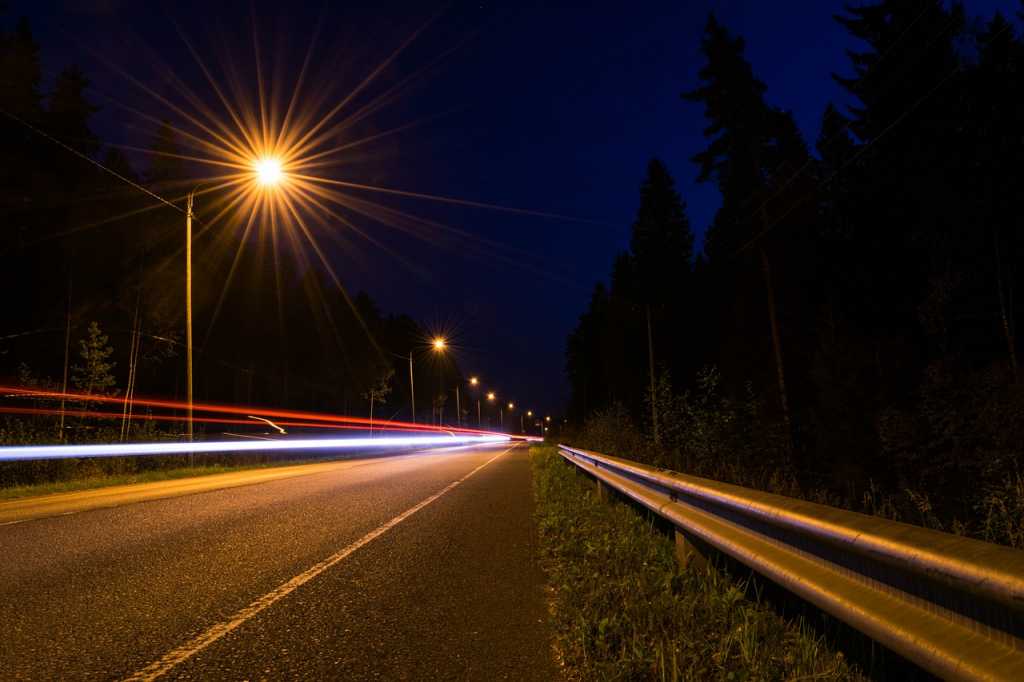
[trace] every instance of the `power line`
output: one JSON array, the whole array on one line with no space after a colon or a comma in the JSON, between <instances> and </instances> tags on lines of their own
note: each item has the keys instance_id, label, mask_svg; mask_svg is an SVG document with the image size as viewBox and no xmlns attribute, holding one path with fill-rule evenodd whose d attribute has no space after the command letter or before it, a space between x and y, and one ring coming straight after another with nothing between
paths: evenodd
<instances>
[{"instance_id":1,"label":"power line","mask_svg":"<svg viewBox=\"0 0 1024 682\"><path fill-rule=\"evenodd\" d=\"M0 113L60 147L100 169L115 178L181 213L186 212L183 208L162 197L145 187L120 174L86 154L78 150L10 112L0 108Z\"/></svg>"}]
</instances>

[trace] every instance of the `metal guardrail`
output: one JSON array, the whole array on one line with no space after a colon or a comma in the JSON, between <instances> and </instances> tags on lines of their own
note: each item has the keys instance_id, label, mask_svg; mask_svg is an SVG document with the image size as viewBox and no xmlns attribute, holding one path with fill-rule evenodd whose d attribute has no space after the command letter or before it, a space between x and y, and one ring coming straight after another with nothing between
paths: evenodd
<instances>
[{"instance_id":1,"label":"metal guardrail","mask_svg":"<svg viewBox=\"0 0 1024 682\"><path fill-rule=\"evenodd\" d=\"M560 455L598 480L674 524L681 560L702 552L702 542L722 552L935 675L952 680L1024 680L1024 552L1005 547L828 506L659 469L631 461L560 445Z\"/></svg>"}]
</instances>

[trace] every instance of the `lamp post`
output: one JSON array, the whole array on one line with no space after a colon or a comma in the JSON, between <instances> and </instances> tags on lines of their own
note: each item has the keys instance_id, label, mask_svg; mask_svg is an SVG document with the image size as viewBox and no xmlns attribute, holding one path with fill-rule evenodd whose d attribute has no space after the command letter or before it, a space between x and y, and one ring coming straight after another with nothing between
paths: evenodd
<instances>
[{"instance_id":1,"label":"lamp post","mask_svg":"<svg viewBox=\"0 0 1024 682\"><path fill-rule=\"evenodd\" d=\"M488 401L493 403L496 399L496 396L494 392L488 392L487 397ZM499 407L499 411L500 413L500 409Z\"/></svg>"},{"instance_id":2,"label":"lamp post","mask_svg":"<svg viewBox=\"0 0 1024 682\"><path fill-rule=\"evenodd\" d=\"M476 398L478 418L478 429L482 427L480 398L479 391L476 391ZM475 376L470 378L470 384L474 387L478 387L479 381L478 377Z\"/></svg>"},{"instance_id":3,"label":"lamp post","mask_svg":"<svg viewBox=\"0 0 1024 682\"><path fill-rule=\"evenodd\" d=\"M433 351L439 354L445 353L448 344L445 338L438 336L433 339L431 343ZM443 403L438 403L438 426L443 426ZM442 397L444 393L443 388L443 376L440 366L438 375L439 379L439 392Z\"/></svg>"},{"instance_id":4,"label":"lamp post","mask_svg":"<svg viewBox=\"0 0 1024 682\"><path fill-rule=\"evenodd\" d=\"M415 397L413 363L413 357L411 349L408 356L409 369L410 387L411 413L412 417L412 423L416 424Z\"/></svg>"},{"instance_id":5,"label":"lamp post","mask_svg":"<svg viewBox=\"0 0 1024 682\"><path fill-rule=\"evenodd\" d=\"M187 436L190 443L194 440L193 347L192 276L192 224L194 216L195 196L201 185L197 185L191 189L187 196L186 204L185 257L185 306L186 328L186 376L187 412ZM266 189L270 189L280 184L284 177L280 160L272 157L265 157L254 161L253 170L255 181ZM195 456L190 452L189 458L191 466Z\"/></svg>"},{"instance_id":6,"label":"lamp post","mask_svg":"<svg viewBox=\"0 0 1024 682\"><path fill-rule=\"evenodd\" d=\"M187 436L190 443L194 440L193 406L193 335L192 312L192 224L195 192L198 187L191 189L187 197L186 216L185 254L186 262L185 284L186 324L186 363L187 421ZM190 452L189 461L191 467L194 460L194 455Z\"/></svg>"}]
</instances>

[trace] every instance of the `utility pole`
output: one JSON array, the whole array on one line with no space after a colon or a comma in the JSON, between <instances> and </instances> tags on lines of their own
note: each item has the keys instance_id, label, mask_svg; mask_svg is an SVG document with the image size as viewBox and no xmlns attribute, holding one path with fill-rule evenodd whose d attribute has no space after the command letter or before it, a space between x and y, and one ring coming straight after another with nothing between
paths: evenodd
<instances>
[{"instance_id":1,"label":"utility pole","mask_svg":"<svg viewBox=\"0 0 1024 682\"><path fill-rule=\"evenodd\" d=\"M193 345L192 322L192 224L195 189L189 192L187 199L186 218L186 288L185 292L186 302L186 322L187 404L187 431L188 441L192 442L194 438L193 409ZM189 465L194 465L194 453L189 452Z\"/></svg>"},{"instance_id":2,"label":"utility pole","mask_svg":"<svg viewBox=\"0 0 1024 682\"><path fill-rule=\"evenodd\" d=\"M457 416L457 426L461 427L461 416L460 393L460 388L458 384L456 386Z\"/></svg>"},{"instance_id":3,"label":"utility pole","mask_svg":"<svg viewBox=\"0 0 1024 682\"><path fill-rule=\"evenodd\" d=\"M412 350L408 355L410 386L410 394L412 418L412 423L416 423L415 399L414 380Z\"/></svg>"},{"instance_id":4,"label":"utility pole","mask_svg":"<svg viewBox=\"0 0 1024 682\"><path fill-rule=\"evenodd\" d=\"M63 380L62 389L62 394L67 393L69 358L70 339L71 323L71 278L69 274L68 283L68 290L66 320L66 327ZM65 437L64 431L65 415L65 397L62 395L61 402L60 431L60 441L64 443Z\"/></svg>"}]
</instances>

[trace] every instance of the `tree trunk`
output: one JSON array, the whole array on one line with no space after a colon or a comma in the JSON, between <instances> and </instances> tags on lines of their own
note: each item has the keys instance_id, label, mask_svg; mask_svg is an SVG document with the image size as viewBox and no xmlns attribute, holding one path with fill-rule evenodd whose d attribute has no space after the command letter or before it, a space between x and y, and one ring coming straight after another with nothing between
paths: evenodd
<instances>
[{"instance_id":1,"label":"tree trunk","mask_svg":"<svg viewBox=\"0 0 1024 682\"><path fill-rule=\"evenodd\" d=\"M650 397L652 420L653 439L656 445L660 443L659 427L657 407L657 401L654 371L654 360L650 304L645 305L647 329L647 337L649 368L650 392Z\"/></svg>"},{"instance_id":2,"label":"tree trunk","mask_svg":"<svg viewBox=\"0 0 1024 682\"><path fill-rule=\"evenodd\" d=\"M998 230L994 228L993 233L994 256L998 294L1003 332L1007 345L1012 374L1016 382L1018 375L1018 369L1013 329L1005 298Z\"/></svg>"},{"instance_id":3,"label":"tree trunk","mask_svg":"<svg viewBox=\"0 0 1024 682\"><path fill-rule=\"evenodd\" d=\"M769 261L763 246L759 251L765 280L770 324L780 401L780 405L790 444L792 447L792 437L791 424L785 380L785 375L775 305L775 297Z\"/></svg>"}]
</instances>

